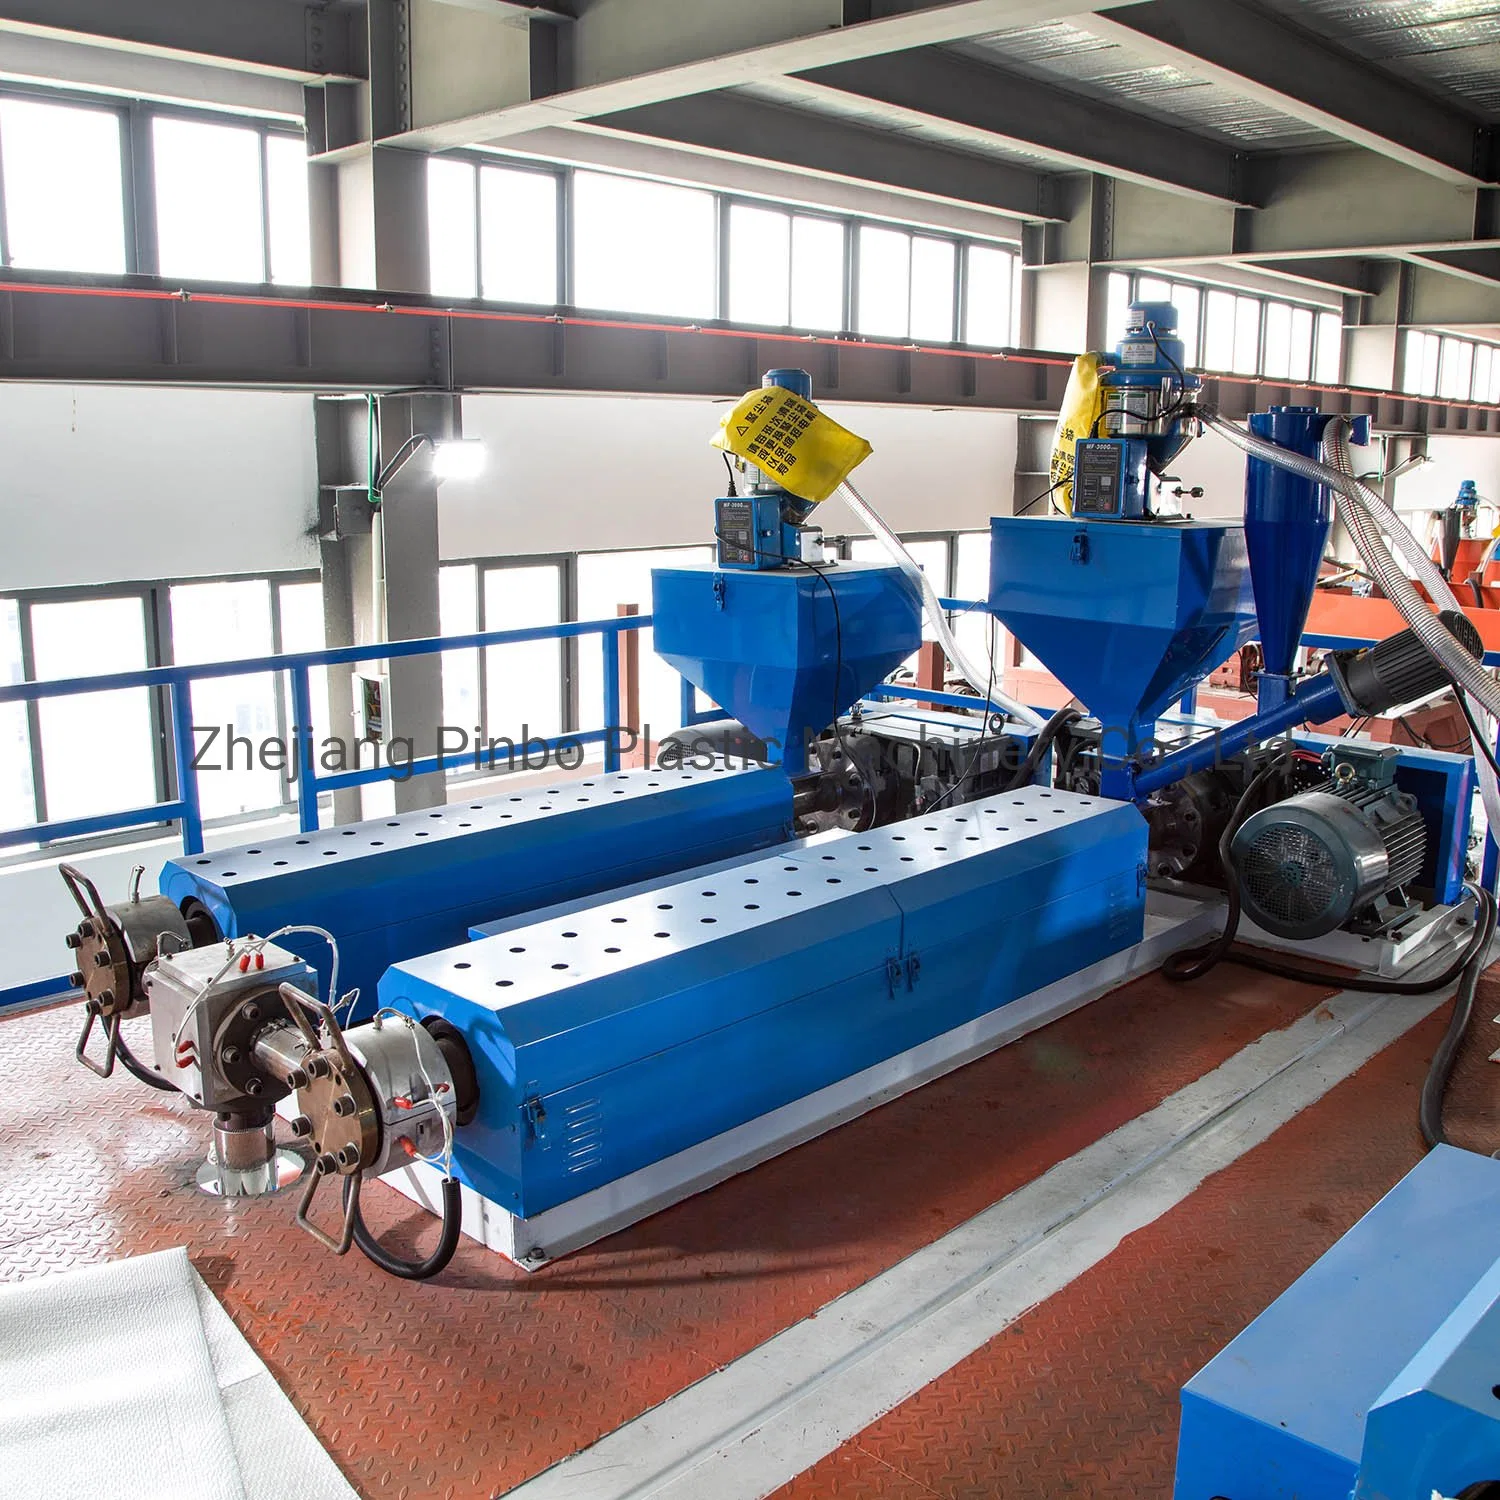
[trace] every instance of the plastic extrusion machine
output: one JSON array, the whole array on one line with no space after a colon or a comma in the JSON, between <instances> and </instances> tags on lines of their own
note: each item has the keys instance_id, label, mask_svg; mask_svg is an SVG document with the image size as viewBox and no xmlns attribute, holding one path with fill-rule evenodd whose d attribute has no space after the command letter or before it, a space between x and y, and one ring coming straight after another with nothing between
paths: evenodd
<instances>
[{"instance_id":1,"label":"plastic extrusion machine","mask_svg":"<svg viewBox=\"0 0 1500 1500\"><path fill-rule=\"evenodd\" d=\"M312 1161L298 1219L340 1252L355 1243L397 1275L433 1275L468 1230L535 1265L971 1056L975 1037L999 1037L1004 1008L1051 986L1103 989L1127 973L1142 944L1149 877L1226 877L1206 855L1242 815L1231 872L1257 921L1298 939L1341 928L1388 935L1426 915L1432 944L1462 940L1470 761L1400 750L1388 761L1311 745L1287 752L1286 731L1342 713L1373 714L1444 687L1450 678L1411 632L1299 675L1293 663L1331 513L1326 490L1252 460L1244 525L1151 518L1146 491L1191 433L1196 387L1163 311L1145 308L1117 362L1129 383L1078 469L1131 475L1112 514L1099 499L1060 518L995 520L989 608L1077 694L1082 706L1041 726L1037 716L886 713L861 700L919 646L923 595L909 567L823 562L808 496L741 453L736 492L717 504L717 562L654 574L656 649L768 752L764 766L627 770L168 863L156 895L110 906L75 881L83 921L69 939L108 1060L215 1113L211 1184L226 1192L265 1191L297 1170L275 1154L272 1111L279 1108ZM396 1261L363 1230L360 1182L417 1163L427 1191L441 1178L442 1242L424 1262ZM1192 720L1157 728L1170 706L1253 635L1267 648L1261 713L1222 734ZM820 418L802 372L772 372L768 403L794 417L788 449ZM1296 408L1252 419L1272 442L1305 452L1331 419ZM310 1216L320 1182L344 1189L336 1229L319 1229ZM154 1054L136 1058L120 1022L149 1008ZM1449 624L1464 647L1476 648L1461 616Z\"/></svg>"}]
</instances>

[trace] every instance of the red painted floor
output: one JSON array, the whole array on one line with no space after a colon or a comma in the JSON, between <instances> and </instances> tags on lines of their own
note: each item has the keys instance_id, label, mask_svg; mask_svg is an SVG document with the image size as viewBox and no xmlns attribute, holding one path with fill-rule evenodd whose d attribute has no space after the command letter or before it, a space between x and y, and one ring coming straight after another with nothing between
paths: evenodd
<instances>
[{"instance_id":1,"label":"red painted floor","mask_svg":"<svg viewBox=\"0 0 1500 1500\"><path fill-rule=\"evenodd\" d=\"M8 1087L0 1109L0 1278L13 1278L181 1244L361 1494L373 1499L498 1495L824 1305L1201 1075L1259 1036L1315 1008L1324 993L1226 967L1191 989L1147 978L988 1058L529 1278L467 1242L438 1283L412 1286L383 1276L356 1254L336 1259L295 1227L287 1199L224 1206L190 1187L208 1135L204 1118L121 1077L103 1083L72 1061L78 1014L66 1008L0 1022ZM1166 1494L1179 1382L1299 1272L1416 1159L1415 1089L1432 1043L1433 1027L1409 1038L1102 1266L800 1480L787 1494ZM1488 1066L1478 1048L1465 1062L1454 1132L1490 1130ZM371 1227L396 1234L431 1224L391 1191L373 1186L366 1196Z\"/></svg>"}]
</instances>

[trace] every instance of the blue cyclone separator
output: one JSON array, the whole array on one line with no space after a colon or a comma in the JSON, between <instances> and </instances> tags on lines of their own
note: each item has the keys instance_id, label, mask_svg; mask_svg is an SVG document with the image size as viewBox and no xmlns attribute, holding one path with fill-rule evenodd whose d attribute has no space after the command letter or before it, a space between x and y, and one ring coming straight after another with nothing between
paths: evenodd
<instances>
[{"instance_id":1,"label":"blue cyclone separator","mask_svg":"<svg viewBox=\"0 0 1500 1500\"><path fill-rule=\"evenodd\" d=\"M399 964L380 981L381 1002L420 1017L443 1015L463 1033L474 1059L481 1094L477 1117L456 1133L455 1168L469 1186L518 1216L533 1216L889 1059L1140 941L1144 923L1145 822L1130 805L1034 786L863 833L780 850L740 862Z\"/></svg>"},{"instance_id":2,"label":"blue cyclone separator","mask_svg":"<svg viewBox=\"0 0 1500 1500\"><path fill-rule=\"evenodd\" d=\"M809 742L920 647L922 604L919 586L896 566L842 562L828 567L751 572L696 566L653 569L654 650L730 716L767 743L771 759L794 777L806 771Z\"/></svg>"},{"instance_id":3,"label":"blue cyclone separator","mask_svg":"<svg viewBox=\"0 0 1500 1500\"><path fill-rule=\"evenodd\" d=\"M1440 1145L1184 1388L1174 1500L1421 1500L1461 1494L1471 1483L1500 1477L1500 1306L1500 1161Z\"/></svg>"},{"instance_id":4,"label":"blue cyclone separator","mask_svg":"<svg viewBox=\"0 0 1500 1500\"><path fill-rule=\"evenodd\" d=\"M1113 753L1123 735L1125 752L1132 752L1147 738L1159 715L1256 633L1243 528L1222 523L1092 522L1068 518L993 518L989 609L1106 728L1106 753Z\"/></svg>"},{"instance_id":5,"label":"blue cyclone separator","mask_svg":"<svg viewBox=\"0 0 1500 1500\"><path fill-rule=\"evenodd\" d=\"M330 930L340 945L340 990L361 989L358 1015L369 1013L381 975L395 962L464 941L472 925L780 843L791 834L792 790L785 775L774 769L707 769L610 772L401 815L172 860L161 871L159 890L180 906L195 899L211 913L224 936L265 935L288 923L308 923ZM315 964L326 997L331 967L326 943L300 933L278 942Z\"/></svg>"},{"instance_id":6,"label":"blue cyclone separator","mask_svg":"<svg viewBox=\"0 0 1500 1500\"><path fill-rule=\"evenodd\" d=\"M1322 563L1333 518L1333 500L1329 489L1260 458L1250 457L1247 466L1245 529L1264 663L1259 692L1261 709L1273 707L1287 696L1291 674ZM1319 457L1323 435L1331 417L1312 407L1276 407L1249 417L1252 434L1309 458Z\"/></svg>"}]
</instances>

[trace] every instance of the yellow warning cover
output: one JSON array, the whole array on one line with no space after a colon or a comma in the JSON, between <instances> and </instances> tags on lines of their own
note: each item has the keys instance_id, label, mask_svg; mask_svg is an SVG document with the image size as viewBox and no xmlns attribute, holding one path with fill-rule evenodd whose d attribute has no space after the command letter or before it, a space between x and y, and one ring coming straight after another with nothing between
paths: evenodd
<instances>
[{"instance_id":1,"label":"yellow warning cover","mask_svg":"<svg viewBox=\"0 0 1500 1500\"><path fill-rule=\"evenodd\" d=\"M1093 435L1095 427L1104 410L1106 392L1099 379L1100 355L1086 352L1075 359L1063 400L1056 427L1050 465L1050 476L1054 494L1058 495L1062 509L1071 515L1073 496L1073 479L1076 461L1076 443Z\"/></svg>"},{"instance_id":2,"label":"yellow warning cover","mask_svg":"<svg viewBox=\"0 0 1500 1500\"><path fill-rule=\"evenodd\" d=\"M811 502L821 502L833 494L848 476L872 451L871 445L823 413L814 405L781 386L752 389L728 411L711 443L763 471L792 494Z\"/></svg>"}]
</instances>

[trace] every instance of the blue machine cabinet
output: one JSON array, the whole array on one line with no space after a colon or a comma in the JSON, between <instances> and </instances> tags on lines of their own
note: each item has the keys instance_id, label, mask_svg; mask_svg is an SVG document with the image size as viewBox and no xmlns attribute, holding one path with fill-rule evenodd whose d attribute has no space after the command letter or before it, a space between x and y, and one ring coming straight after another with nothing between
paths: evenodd
<instances>
[{"instance_id":1,"label":"blue machine cabinet","mask_svg":"<svg viewBox=\"0 0 1500 1500\"><path fill-rule=\"evenodd\" d=\"M380 983L381 1002L422 1016L441 1015L461 1029L474 1055L480 1086L479 1116L457 1134L456 1164L465 1183L519 1216L534 1215L880 1062L1139 941L1143 931L1146 824L1134 807L1035 786L947 811L746 860L736 866L398 964Z\"/></svg>"},{"instance_id":2,"label":"blue machine cabinet","mask_svg":"<svg viewBox=\"0 0 1500 1500\"><path fill-rule=\"evenodd\" d=\"M1500 1479L1500 1264L1500 1161L1439 1146L1284 1294L1185 1386L1174 1500L1431 1500L1435 1494L1452 1497L1476 1481Z\"/></svg>"},{"instance_id":3,"label":"blue machine cabinet","mask_svg":"<svg viewBox=\"0 0 1500 1500\"><path fill-rule=\"evenodd\" d=\"M210 911L225 937L268 933L287 923L309 923L331 930L340 945L341 989L361 988L367 1010L380 977L393 962L463 941L471 925L779 843L791 834L792 792L785 775L774 769L729 770L722 764L712 769L652 770L607 773L342 827L172 860L162 870L159 890L177 904L196 899ZM327 948L316 938L298 934L283 943L318 966L325 992L330 979Z\"/></svg>"}]
</instances>

